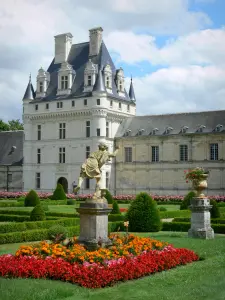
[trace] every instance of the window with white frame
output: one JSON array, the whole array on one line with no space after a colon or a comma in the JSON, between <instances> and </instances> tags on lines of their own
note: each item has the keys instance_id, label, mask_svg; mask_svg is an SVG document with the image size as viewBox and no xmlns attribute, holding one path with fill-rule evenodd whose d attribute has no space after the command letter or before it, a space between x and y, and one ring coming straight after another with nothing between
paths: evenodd
<instances>
[{"instance_id":1,"label":"window with white frame","mask_svg":"<svg viewBox=\"0 0 225 300\"><path fill-rule=\"evenodd\" d=\"M57 108L63 108L63 102L61 101L59 102L57 102Z\"/></svg>"},{"instance_id":2,"label":"window with white frame","mask_svg":"<svg viewBox=\"0 0 225 300\"><path fill-rule=\"evenodd\" d=\"M39 110L38 109L38 104L36 104L35 107L35 111Z\"/></svg>"},{"instance_id":3,"label":"window with white frame","mask_svg":"<svg viewBox=\"0 0 225 300\"><path fill-rule=\"evenodd\" d=\"M97 132L97 136L100 136L102 134L100 132L100 128L97 128L96 130Z\"/></svg>"},{"instance_id":4,"label":"window with white frame","mask_svg":"<svg viewBox=\"0 0 225 300\"><path fill-rule=\"evenodd\" d=\"M49 107L49 103L46 103L46 108L48 111Z\"/></svg>"},{"instance_id":5,"label":"window with white frame","mask_svg":"<svg viewBox=\"0 0 225 300\"><path fill-rule=\"evenodd\" d=\"M65 139L66 137L66 123L60 123L59 126L59 139Z\"/></svg>"},{"instance_id":6,"label":"window with white frame","mask_svg":"<svg viewBox=\"0 0 225 300\"><path fill-rule=\"evenodd\" d=\"M68 76L61 76L61 89L63 90L68 89Z\"/></svg>"},{"instance_id":7,"label":"window with white frame","mask_svg":"<svg viewBox=\"0 0 225 300\"><path fill-rule=\"evenodd\" d=\"M37 125L37 140L41 140L41 125Z\"/></svg>"},{"instance_id":8,"label":"window with white frame","mask_svg":"<svg viewBox=\"0 0 225 300\"><path fill-rule=\"evenodd\" d=\"M119 91L123 91L123 84L121 80L119 82Z\"/></svg>"},{"instance_id":9,"label":"window with white frame","mask_svg":"<svg viewBox=\"0 0 225 300\"><path fill-rule=\"evenodd\" d=\"M41 150L39 147L37 150L37 164L40 164L41 162Z\"/></svg>"},{"instance_id":10,"label":"window with white frame","mask_svg":"<svg viewBox=\"0 0 225 300\"><path fill-rule=\"evenodd\" d=\"M100 99L97 99L97 105L100 105Z\"/></svg>"},{"instance_id":11,"label":"window with white frame","mask_svg":"<svg viewBox=\"0 0 225 300\"><path fill-rule=\"evenodd\" d=\"M109 137L109 122L107 120L106 125L106 137Z\"/></svg>"},{"instance_id":12,"label":"window with white frame","mask_svg":"<svg viewBox=\"0 0 225 300\"><path fill-rule=\"evenodd\" d=\"M109 189L109 172L106 172L106 184L105 182L106 186L106 189Z\"/></svg>"},{"instance_id":13,"label":"window with white frame","mask_svg":"<svg viewBox=\"0 0 225 300\"><path fill-rule=\"evenodd\" d=\"M188 145L180 145L180 161L188 161Z\"/></svg>"},{"instance_id":14,"label":"window with white frame","mask_svg":"<svg viewBox=\"0 0 225 300\"><path fill-rule=\"evenodd\" d=\"M90 75L88 75L88 86L91 86L92 84L92 76Z\"/></svg>"},{"instance_id":15,"label":"window with white frame","mask_svg":"<svg viewBox=\"0 0 225 300\"><path fill-rule=\"evenodd\" d=\"M90 121L86 121L86 137L90 137Z\"/></svg>"},{"instance_id":16,"label":"window with white frame","mask_svg":"<svg viewBox=\"0 0 225 300\"><path fill-rule=\"evenodd\" d=\"M218 161L218 143L213 143L211 144L210 145L210 160L216 161L217 159Z\"/></svg>"},{"instance_id":17,"label":"window with white frame","mask_svg":"<svg viewBox=\"0 0 225 300\"><path fill-rule=\"evenodd\" d=\"M90 153L90 146L86 146L86 159L89 157Z\"/></svg>"},{"instance_id":18,"label":"window with white frame","mask_svg":"<svg viewBox=\"0 0 225 300\"><path fill-rule=\"evenodd\" d=\"M152 162L158 162L159 160L159 146L152 146Z\"/></svg>"},{"instance_id":19,"label":"window with white frame","mask_svg":"<svg viewBox=\"0 0 225 300\"><path fill-rule=\"evenodd\" d=\"M42 93L43 91L43 82L41 82L43 81L39 82L39 92Z\"/></svg>"},{"instance_id":20,"label":"window with white frame","mask_svg":"<svg viewBox=\"0 0 225 300\"><path fill-rule=\"evenodd\" d=\"M71 105L73 107L75 107L75 102L76 101L72 100Z\"/></svg>"},{"instance_id":21,"label":"window with white frame","mask_svg":"<svg viewBox=\"0 0 225 300\"><path fill-rule=\"evenodd\" d=\"M110 79L107 75L106 80L106 88L110 88Z\"/></svg>"},{"instance_id":22,"label":"window with white frame","mask_svg":"<svg viewBox=\"0 0 225 300\"><path fill-rule=\"evenodd\" d=\"M132 147L124 147L125 162L132 162Z\"/></svg>"},{"instance_id":23,"label":"window with white frame","mask_svg":"<svg viewBox=\"0 0 225 300\"><path fill-rule=\"evenodd\" d=\"M87 106L87 99L84 99L84 106Z\"/></svg>"},{"instance_id":24,"label":"window with white frame","mask_svg":"<svg viewBox=\"0 0 225 300\"><path fill-rule=\"evenodd\" d=\"M36 172L36 189L40 189L41 187L41 175L39 171L37 174Z\"/></svg>"},{"instance_id":25,"label":"window with white frame","mask_svg":"<svg viewBox=\"0 0 225 300\"><path fill-rule=\"evenodd\" d=\"M60 147L59 150L59 163L65 163L65 147Z\"/></svg>"}]
</instances>

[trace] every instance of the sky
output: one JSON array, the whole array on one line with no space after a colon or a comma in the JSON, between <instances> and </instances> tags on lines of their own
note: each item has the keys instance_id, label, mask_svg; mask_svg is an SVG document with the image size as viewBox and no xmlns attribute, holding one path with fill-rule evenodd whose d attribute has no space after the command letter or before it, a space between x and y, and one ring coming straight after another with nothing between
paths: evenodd
<instances>
[{"instance_id":1,"label":"sky","mask_svg":"<svg viewBox=\"0 0 225 300\"><path fill-rule=\"evenodd\" d=\"M225 109L225 0L219 0L94 0L9 0L0 2L0 119L7 121L13 119L22 119L22 99L31 73L33 85L36 89L36 78L38 70L42 66L46 71L54 56L54 36L61 33L71 32L73 36L73 44L88 41L89 37L89 29L100 26L104 29L103 38L117 68L123 67L126 78L126 86L129 87L130 78L132 74L136 97L137 115L174 113Z\"/></svg>"}]
</instances>

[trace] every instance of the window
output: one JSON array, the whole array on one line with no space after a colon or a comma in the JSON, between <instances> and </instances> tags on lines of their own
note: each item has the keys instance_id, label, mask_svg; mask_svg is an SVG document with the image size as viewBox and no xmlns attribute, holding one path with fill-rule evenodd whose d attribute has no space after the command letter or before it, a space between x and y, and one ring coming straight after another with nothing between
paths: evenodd
<instances>
[{"instance_id":1,"label":"window","mask_svg":"<svg viewBox=\"0 0 225 300\"><path fill-rule=\"evenodd\" d=\"M41 162L41 149L39 149L41 148L37 149L37 164L40 164Z\"/></svg>"},{"instance_id":2,"label":"window","mask_svg":"<svg viewBox=\"0 0 225 300\"><path fill-rule=\"evenodd\" d=\"M97 99L97 105L100 105L100 99Z\"/></svg>"},{"instance_id":3,"label":"window","mask_svg":"<svg viewBox=\"0 0 225 300\"><path fill-rule=\"evenodd\" d=\"M8 174L8 183L12 183L12 174Z\"/></svg>"},{"instance_id":4,"label":"window","mask_svg":"<svg viewBox=\"0 0 225 300\"><path fill-rule=\"evenodd\" d=\"M65 163L65 147L60 147L59 150L59 163Z\"/></svg>"},{"instance_id":5,"label":"window","mask_svg":"<svg viewBox=\"0 0 225 300\"><path fill-rule=\"evenodd\" d=\"M121 109L121 102L119 102L119 109Z\"/></svg>"},{"instance_id":6,"label":"window","mask_svg":"<svg viewBox=\"0 0 225 300\"><path fill-rule=\"evenodd\" d=\"M180 161L188 161L188 146L186 145L180 145Z\"/></svg>"},{"instance_id":7,"label":"window","mask_svg":"<svg viewBox=\"0 0 225 300\"><path fill-rule=\"evenodd\" d=\"M40 189L41 185L41 177L40 173L36 173L36 189Z\"/></svg>"},{"instance_id":8,"label":"window","mask_svg":"<svg viewBox=\"0 0 225 300\"><path fill-rule=\"evenodd\" d=\"M84 99L84 106L87 106L87 99Z\"/></svg>"},{"instance_id":9,"label":"window","mask_svg":"<svg viewBox=\"0 0 225 300\"><path fill-rule=\"evenodd\" d=\"M90 121L86 121L86 137L90 137Z\"/></svg>"},{"instance_id":10,"label":"window","mask_svg":"<svg viewBox=\"0 0 225 300\"><path fill-rule=\"evenodd\" d=\"M97 128L97 136L100 136L100 128Z\"/></svg>"},{"instance_id":11,"label":"window","mask_svg":"<svg viewBox=\"0 0 225 300\"><path fill-rule=\"evenodd\" d=\"M110 188L109 187L109 172L106 172L106 189Z\"/></svg>"},{"instance_id":12,"label":"window","mask_svg":"<svg viewBox=\"0 0 225 300\"><path fill-rule=\"evenodd\" d=\"M90 188L90 179L88 178L86 178L85 184L85 188L88 189Z\"/></svg>"},{"instance_id":13,"label":"window","mask_svg":"<svg viewBox=\"0 0 225 300\"><path fill-rule=\"evenodd\" d=\"M41 125L37 125L37 140L41 140Z\"/></svg>"},{"instance_id":14,"label":"window","mask_svg":"<svg viewBox=\"0 0 225 300\"><path fill-rule=\"evenodd\" d=\"M90 154L90 146L86 146L86 158L88 158Z\"/></svg>"},{"instance_id":15,"label":"window","mask_svg":"<svg viewBox=\"0 0 225 300\"><path fill-rule=\"evenodd\" d=\"M132 162L132 147L126 147L124 148L125 152L125 162Z\"/></svg>"},{"instance_id":16,"label":"window","mask_svg":"<svg viewBox=\"0 0 225 300\"><path fill-rule=\"evenodd\" d=\"M113 107L113 101L111 99L110 103L110 107Z\"/></svg>"},{"instance_id":17,"label":"window","mask_svg":"<svg viewBox=\"0 0 225 300\"><path fill-rule=\"evenodd\" d=\"M35 109L37 112L38 108L38 104L35 105Z\"/></svg>"},{"instance_id":18,"label":"window","mask_svg":"<svg viewBox=\"0 0 225 300\"><path fill-rule=\"evenodd\" d=\"M75 107L75 101L73 99L71 103L72 107Z\"/></svg>"},{"instance_id":19,"label":"window","mask_svg":"<svg viewBox=\"0 0 225 300\"><path fill-rule=\"evenodd\" d=\"M127 112L131 111L130 110L130 105L128 103L127 108Z\"/></svg>"},{"instance_id":20,"label":"window","mask_svg":"<svg viewBox=\"0 0 225 300\"><path fill-rule=\"evenodd\" d=\"M106 122L106 137L109 137L109 122Z\"/></svg>"},{"instance_id":21,"label":"window","mask_svg":"<svg viewBox=\"0 0 225 300\"><path fill-rule=\"evenodd\" d=\"M63 102L57 102L57 108L63 108Z\"/></svg>"},{"instance_id":22,"label":"window","mask_svg":"<svg viewBox=\"0 0 225 300\"><path fill-rule=\"evenodd\" d=\"M66 137L66 123L60 123L59 126L59 139L65 139Z\"/></svg>"},{"instance_id":23,"label":"window","mask_svg":"<svg viewBox=\"0 0 225 300\"><path fill-rule=\"evenodd\" d=\"M152 162L158 162L159 160L159 146L152 146Z\"/></svg>"},{"instance_id":24,"label":"window","mask_svg":"<svg viewBox=\"0 0 225 300\"><path fill-rule=\"evenodd\" d=\"M49 109L49 105L50 104L46 103L46 109Z\"/></svg>"},{"instance_id":25,"label":"window","mask_svg":"<svg viewBox=\"0 0 225 300\"><path fill-rule=\"evenodd\" d=\"M210 144L210 160L218 160L218 143L212 143L214 144Z\"/></svg>"},{"instance_id":26,"label":"window","mask_svg":"<svg viewBox=\"0 0 225 300\"><path fill-rule=\"evenodd\" d=\"M61 79L61 88L62 90L67 89L68 89L68 76L62 76Z\"/></svg>"},{"instance_id":27,"label":"window","mask_svg":"<svg viewBox=\"0 0 225 300\"><path fill-rule=\"evenodd\" d=\"M39 92L42 93L43 91L43 82L39 82Z\"/></svg>"},{"instance_id":28,"label":"window","mask_svg":"<svg viewBox=\"0 0 225 300\"><path fill-rule=\"evenodd\" d=\"M119 81L119 91L122 91L123 85L122 86L122 81Z\"/></svg>"},{"instance_id":29,"label":"window","mask_svg":"<svg viewBox=\"0 0 225 300\"><path fill-rule=\"evenodd\" d=\"M108 76L106 78L106 87L109 88L110 88L110 80Z\"/></svg>"},{"instance_id":30,"label":"window","mask_svg":"<svg viewBox=\"0 0 225 300\"><path fill-rule=\"evenodd\" d=\"M92 80L91 75L88 75L88 86L91 86L92 84Z\"/></svg>"}]
</instances>

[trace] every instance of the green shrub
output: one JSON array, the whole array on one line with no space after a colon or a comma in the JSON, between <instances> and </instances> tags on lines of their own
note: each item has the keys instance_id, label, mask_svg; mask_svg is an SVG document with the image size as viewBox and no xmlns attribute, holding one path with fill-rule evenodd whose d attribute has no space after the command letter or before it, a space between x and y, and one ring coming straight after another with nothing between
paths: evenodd
<instances>
[{"instance_id":1,"label":"green shrub","mask_svg":"<svg viewBox=\"0 0 225 300\"><path fill-rule=\"evenodd\" d=\"M211 220L211 224L225 224L225 219L217 218L212 218ZM172 222L191 222L191 219L189 218L174 218Z\"/></svg>"},{"instance_id":2,"label":"green shrub","mask_svg":"<svg viewBox=\"0 0 225 300\"><path fill-rule=\"evenodd\" d=\"M177 210L175 211L168 211L160 212L160 215L161 219L171 218L180 217L190 217L191 215L191 211L189 210Z\"/></svg>"},{"instance_id":3,"label":"green shrub","mask_svg":"<svg viewBox=\"0 0 225 300\"><path fill-rule=\"evenodd\" d=\"M126 218L129 222L129 231L136 232L156 232L160 230L162 225L160 219L160 217L156 202L146 193L141 193L136 196L136 198L131 204L127 212Z\"/></svg>"},{"instance_id":4,"label":"green shrub","mask_svg":"<svg viewBox=\"0 0 225 300\"><path fill-rule=\"evenodd\" d=\"M108 233L120 231L125 231L124 222L119 222L119 221L117 222L108 222Z\"/></svg>"},{"instance_id":5,"label":"green shrub","mask_svg":"<svg viewBox=\"0 0 225 300\"><path fill-rule=\"evenodd\" d=\"M76 200L72 199L68 199L67 201L67 205L75 205L76 204Z\"/></svg>"},{"instance_id":6,"label":"green shrub","mask_svg":"<svg viewBox=\"0 0 225 300\"><path fill-rule=\"evenodd\" d=\"M119 206L116 200L113 200L113 204L111 214L121 214L119 207Z\"/></svg>"},{"instance_id":7,"label":"green shrub","mask_svg":"<svg viewBox=\"0 0 225 300\"><path fill-rule=\"evenodd\" d=\"M66 199L66 195L62 185L58 183L56 188L52 196L51 195L51 200L62 200Z\"/></svg>"},{"instance_id":8,"label":"green shrub","mask_svg":"<svg viewBox=\"0 0 225 300\"><path fill-rule=\"evenodd\" d=\"M161 207L160 206L159 211L167 211L167 208L165 207Z\"/></svg>"},{"instance_id":9,"label":"green shrub","mask_svg":"<svg viewBox=\"0 0 225 300\"><path fill-rule=\"evenodd\" d=\"M225 209L225 202L217 202L217 206L220 207L224 207Z\"/></svg>"},{"instance_id":10,"label":"green shrub","mask_svg":"<svg viewBox=\"0 0 225 300\"><path fill-rule=\"evenodd\" d=\"M27 207L34 207L38 205L40 205L40 201L38 196L36 192L34 190L30 190L30 191L26 196L24 202L24 206Z\"/></svg>"},{"instance_id":11,"label":"green shrub","mask_svg":"<svg viewBox=\"0 0 225 300\"><path fill-rule=\"evenodd\" d=\"M220 218L220 211L215 200L210 200L210 205L212 205L212 207L210 211L211 217L212 218Z\"/></svg>"},{"instance_id":12,"label":"green shrub","mask_svg":"<svg viewBox=\"0 0 225 300\"><path fill-rule=\"evenodd\" d=\"M66 229L66 228L61 225L55 225L50 228L49 227L48 235L48 239L54 242L54 243L58 243L66 239L68 233Z\"/></svg>"},{"instance_id":13,"label":"green shrub","mask_svg":"<svg viewBox=\"0 0 225 300\"><path fill-rule=\"evenodd\" d=\"M191 227L191 223L189 222L163 222L163 226L162 230L165 231L180 231L187 232ZM216 224L212 223L211 226L213 229L215 233L220 233L225 234L225 224Z\"/></svg>"},{"instance_id":14,"label":"green shrub","mask_svg":"<svg viewBox=\"0 0 225 300\"><path fill-rule=\"evenodd\" d=\"M31 211L30 218L31 221L42 221L46 219L45 213L41 205L36 205L38 206L34 206L36 207Z\"/></svg>"},{"instance_id":15,"label":"green shrub","mask_svg":"<svg viewBox=\"0 0 225 300\"><path fill-rule=\"evenodd\" d=\"M180 210L187 210L189 208L191 199L196 195L194 191L190 191L184 198L184 199L181 204L180 206Z\"/></svg>"},{"instance_id":16,"label":"green shrub","mask_svg":"<svg viewBox=\"0 0 225 300\"><path fill-rule=\"evenodd\" d=\"M120 214L109 214L108 219L109 222L124 221L125 219L124 215Z\"/></svg>"},{"instance_id":17,"label":"green shrub","mask_svg":"<svg viewBox=\"0 0 225 300\"><path fill-rule=\"evenodd\" d=\"M10 215L4 214L0 214L0 222L21 222L28 221L30 220L30 216L15 215L9 214Z\"/></svg>"},{"instance_id":18,"label":"green shrub","mask_svg":"<svg viewBox=\"0 0 225 300\"><path fill-rule=\"evenodd\" d=\"M113 198L111 194L107 189L105 192L105 196L104 196L106 199L108 203L109 204L113 204Z\"/></svg>"}]
</instances>

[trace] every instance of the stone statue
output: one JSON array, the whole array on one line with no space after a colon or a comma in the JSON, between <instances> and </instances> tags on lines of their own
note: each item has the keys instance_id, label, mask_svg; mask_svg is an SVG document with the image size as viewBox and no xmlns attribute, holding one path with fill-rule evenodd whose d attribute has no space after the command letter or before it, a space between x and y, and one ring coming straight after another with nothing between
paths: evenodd
<instances>
[{"instance_id":1,"label":"stone statue","mask_svg":"<svg viewBox=\"0 0 225 300\"><path fill-rule=\"evenodd\" d=\"M101 168L108 160L109 162L111 157L115 157L118 151L119 147L116 147L116 149L113 153L109 153L108 151L108 147L105 143L100 143L98 147L100 149L96 151L91 153L84 163L82 164L79 178L77 187L73 190L75 194L81 187L84 178L96 179L96 186L94 196L93 198L100 198L101 196L101 189L100 185L101 177Z\"/></svg>"}]
</instances>

